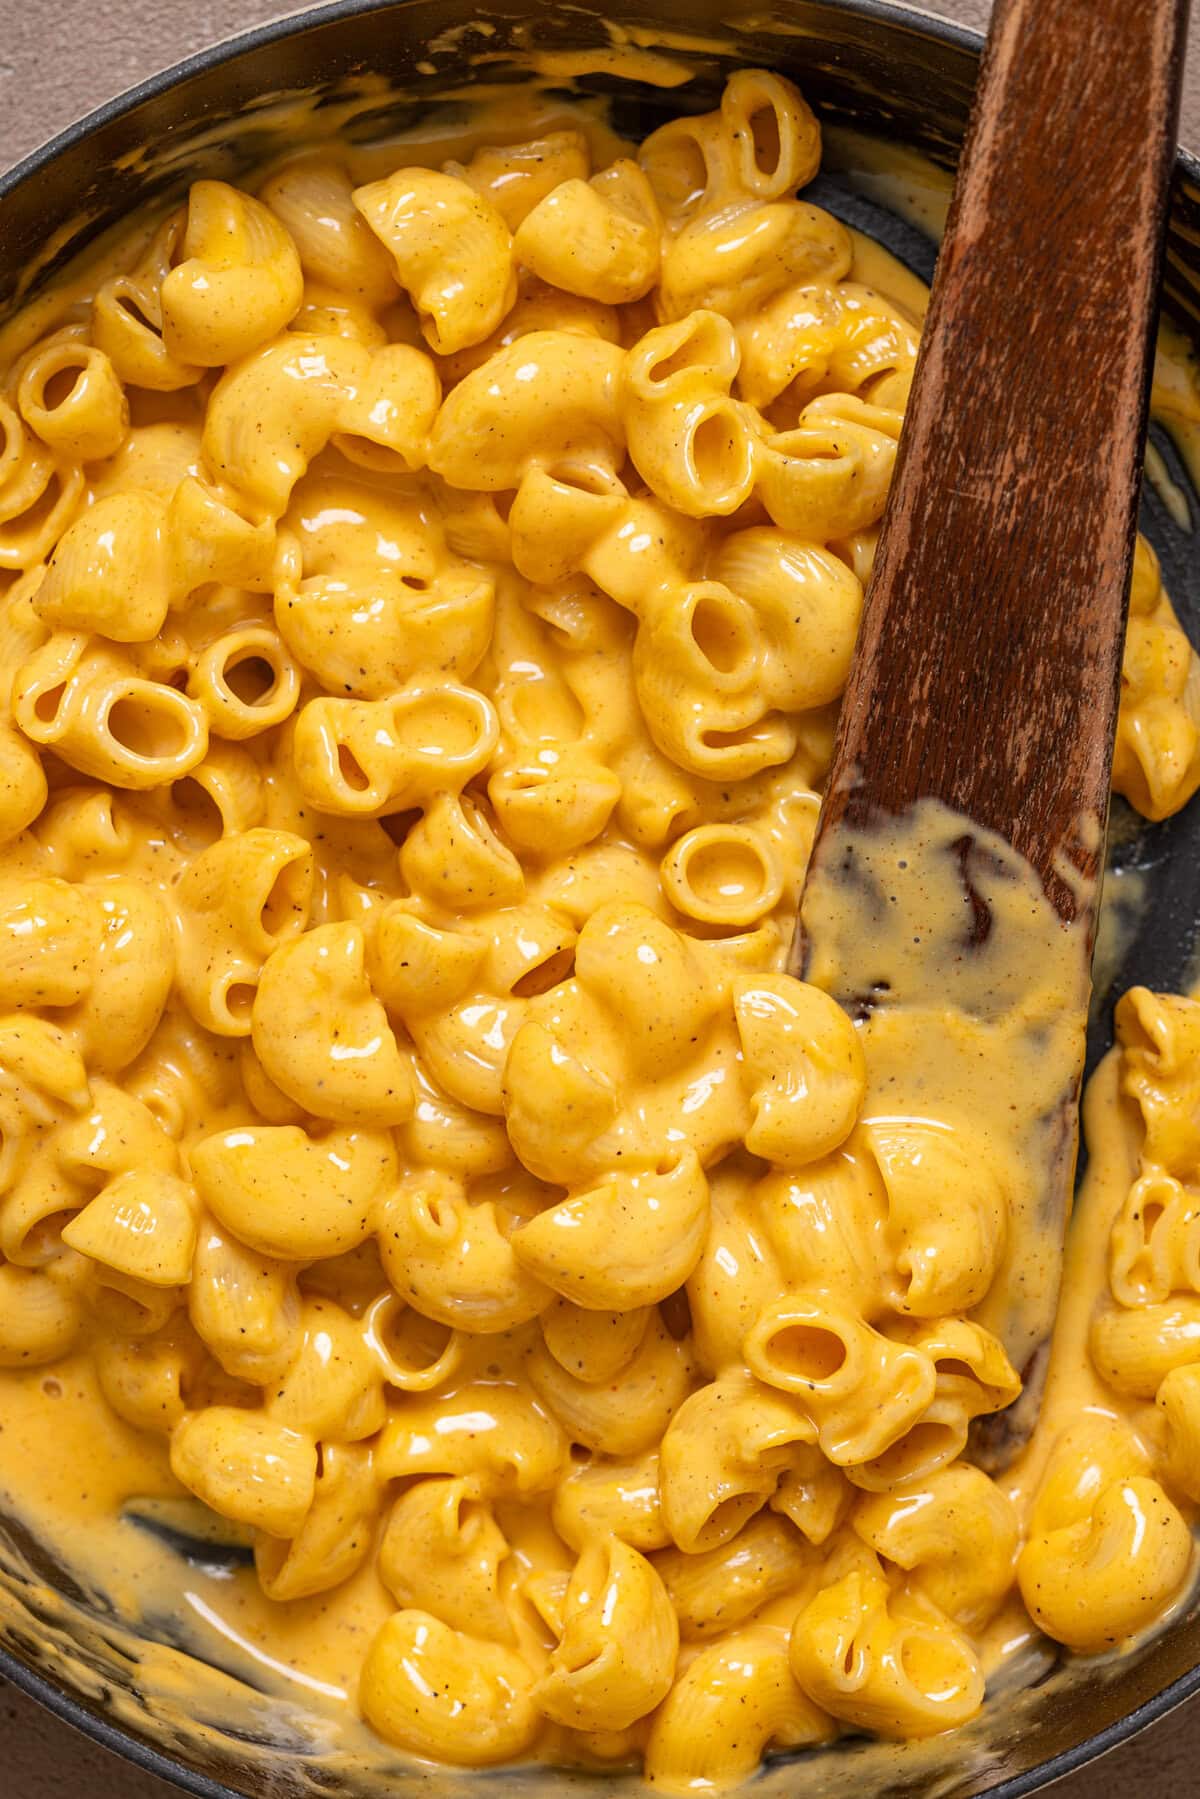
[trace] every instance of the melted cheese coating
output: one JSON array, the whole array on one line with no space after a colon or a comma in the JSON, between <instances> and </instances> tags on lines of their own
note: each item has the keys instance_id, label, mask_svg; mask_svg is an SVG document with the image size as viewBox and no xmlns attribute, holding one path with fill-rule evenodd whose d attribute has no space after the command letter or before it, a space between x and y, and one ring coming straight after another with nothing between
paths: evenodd
<instances>
[{"instance_id":1,"label":"melted cheese coating","mask_svg":"<svg viewBox=\"0 0 1200 1799\"><path fill-rule=\"evenodd\" d=\"M5 328L0 362L0 1497L109 1607L92 1629L43 1594L45 1641L85 1686L93 1654L135 1659L145 1714L165 1736L263 1732L371 1778L395 1752L427 1762L641 1765L664 1791L737 1783L765 1754L857 1733L929 1738L977 1715L986 1682L1038 1658L1038 1631L1084 1655L1127 1643L1184 1602L1200 1483L1200 1207L1196 1203L1200 1006L1138 991L1088 1102L1093 1165L1070 1255L1041 1423L1017 1467L993 1479L974 1458L1045 1339L1059 1265L1055 1132L1083 1054L1084 956L1018 858L977 832L975 884L996 921L985 953L963 958L962 824L930 806L860 847L868 888L821 893L823 962L804 983L783 972L917 345L925 292L886 252L799 198L821 152L817 121L787 81L746 70L711 115L666 124L635 152L590 119L535 102L477 114L467 134L368 153L332 143L268 170L252 194L211 180ZM1114 784L1152 818L1179 808L1200 783L1196 664L1145 545L1139 545ZM891 922L900 889L919 890L940 969ZM829 996L863 978L890 995L857 1029ZM675 64L637 49L639 73L669 84Z\"/></svg>"}]
</instances>

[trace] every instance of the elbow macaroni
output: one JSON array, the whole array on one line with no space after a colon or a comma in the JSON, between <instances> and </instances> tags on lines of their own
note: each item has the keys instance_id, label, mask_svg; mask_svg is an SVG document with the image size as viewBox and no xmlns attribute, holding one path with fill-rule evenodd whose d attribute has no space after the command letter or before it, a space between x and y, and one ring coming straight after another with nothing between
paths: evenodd
<instances>
[{"instance_id":1,"label":"elbow macaroni","mask_svg":"<svg viewBox=\"0 0 1200 1799\"><path fill-rule=\"evenodd\" d=\"M1052 1447L1027 1507L974 1463L972 1425L1013 1402L1021 1380L981 1316L1015 1229L1010 1177L973 1128L871 1106L860 1032L824 992L783 972L919 341L903 301L857 278L852 235L797 194L819 167L819 125L788 81L742 71L712 113L663 125L630 158L588 124L383 172L349 146L289 158L252 193L207 179L0 377L0 1386L21 1396L62 1360L153 1459L150 1483L249 1554L238 1603L267 1602L261 1640L311 1615L351 1633L360 1715L396 1751L477 1768L534 1755L603 1767L641 1756L649 1785L672 1793L749 1778L761 1759L854 1731L919 1738L967 1721L982 1704L988 1625L1020 1596L1038 1628L1082 1655L1125 1642L1187 1590L1200 1469L1200 1003L1134 990L1118 1007L1118 1079L1136 1144L1088 1342L1099 1402ZM1152 819L1179 808L1200 782L1196 659L1139 541L1113 784Z\"/></svg>"}]
</instances>

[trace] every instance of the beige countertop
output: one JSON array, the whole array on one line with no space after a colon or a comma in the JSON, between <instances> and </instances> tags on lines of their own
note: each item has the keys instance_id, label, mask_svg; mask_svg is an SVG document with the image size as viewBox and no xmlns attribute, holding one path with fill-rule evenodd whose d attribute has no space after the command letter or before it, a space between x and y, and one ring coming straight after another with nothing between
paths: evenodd
<instances>
[{"instance_id":1,"label":"beige countertop","mask_svg":"<svg viewBox=\"0 0 1200 1799\"><path fill-rule=\"evenodd\" d=\"M163 66L225 36L292 9L261 0L52 0L0 0L0 168L6 167L83 112ZM68 1729L0 1680L0 1794L9 1799L168 1799L177 1789L136 1770ZM1200 1707L1199 1703L1170 1717L1099 1763L1055 1787L1056 1799L1195 1799L1200 1789ZM1200 29L1195 28L1184 103L1183 140L1200 149ZM990 0L941 0L929 9L977 26L986 23Z\"/></svg>"}]
</instances>

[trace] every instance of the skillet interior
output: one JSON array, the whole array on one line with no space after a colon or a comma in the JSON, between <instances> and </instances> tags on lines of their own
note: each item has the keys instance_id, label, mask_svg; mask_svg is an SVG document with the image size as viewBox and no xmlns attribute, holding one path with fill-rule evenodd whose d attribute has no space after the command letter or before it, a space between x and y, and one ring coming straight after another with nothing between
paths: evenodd
<instances>
[{"instance_id":1,"label":"skillet interior","mask_svg":"<svg viewBox=\"0 0 1200 1799\"><path fill-rule=\"evenodd\" d=\"M82 121L0 180L0 318L96 236L148 201L168 202L198 175L234 177L303 137L338 128L369 141L424 122L463 83L523 81L545 53L611 49L614 25L632 42L663 49L689 72L684 84L666 87L635 80L593 56L586 74L542 62L542 77L573 92L607 97L617 129L638 137L666 117L712 106L727 71L761 64L791 75L826 120L911 149L952 170L965 127L980 42L973 33L873 0L625 0L536 11L508 0L476 9L462 0L396 0L380 5L339 4L258 30L169 71ZM103 1596L83 1591L27 1531L0 1515L0 1671L98 1740L196 1794L349 1799L418 1787L444 1797L488 1783L519 1794L645 1790L635 1783L525 1769L476 1777L424 1772L371 1778L326 1755L303 1721L267 1710L253 1742L213 1724L199 1731L188 1720L206 1683L185 1678L173 1703L149 1686L134 1643L112 1625ZM1016 1799L1088 1760L1200 1688L1200 1599L1170 1632L1119 1661L1050 1671L1035 1690L994 1695L982 1718L947 1745L854 1745L769 1766L755 1784L762 1796L869 1792L882 1799L963 1799L988 1792ZM1122 921L1120 956L1108 957L1090 1031L1092 1060L1108 1045L1114 994L1137 981L1168 988L1191 981L1200 898L1200 799L1172 822L1147 826L1117 801L1110 860ZM1200 347L1200 165L1181 156L1175 178L1164 294L1166 312ZM844 168L828 165L811 197L883 241L927 279L935 253L931 240L858 190L850 155ZM1168 589L1194 642L1200 642L1200 574L1193 539L1148 488L1143 523L1161 557ZM1156 444L1198 518L1200 505L1170 441L1154 426Z\"/></svg>"}]
</instances>

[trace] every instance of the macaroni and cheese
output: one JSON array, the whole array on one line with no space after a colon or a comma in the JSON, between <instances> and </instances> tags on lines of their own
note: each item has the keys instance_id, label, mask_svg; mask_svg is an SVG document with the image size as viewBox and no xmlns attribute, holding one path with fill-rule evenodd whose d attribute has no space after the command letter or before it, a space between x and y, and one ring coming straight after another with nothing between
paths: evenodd
<instances>
[{"instance_id":1,"label":"macaroni and cheese","mask_svg":"<svg viewBox=\"0 0 1200 1799\"><path fill-rule=\"evenodd\" d=\"M81 1519L116 1569L148 1504L254 1561L211 1591L207 1611L409 1756L475 1768L526 1758L644 1772L665 1793L738 1782L762 1757L856 1733L923 1738L971 1719L1002 1656L1040 1632L1082 1655L1119 1645L1163 1616L1189 1589L1200 1467L1200 1001L1133 992L1091 1101L1094 1123L1124 1107L1110 1245L1077 1249L1041 1427L1016 1469L992 1476L976 1461L974 1427L1018 1398L1027 1351L1004 1257L1036 1215L1029 1172L986 1140L987 1083L963 1073L953 1119L880 1109L863 1046L909 1070L920 1017L857 1028L821 988L783 972L920 335L903 282L840 220L797 197L820 163L818 122L787 80L755 70L732 77L715 112L662 125L637 150L566 122L531 141L459 144L460 158L364 170L352 150L302 153L246 191L213 179L61 301L15 322L0 347L0 1490L14 1507ZM1178 810L1200 784L1198 667L1145 542L1139 542L1113 783L1150 819ZM937 1027L965 1068L983 1033L948 994Z\"/></svg>"}]
</instances>

